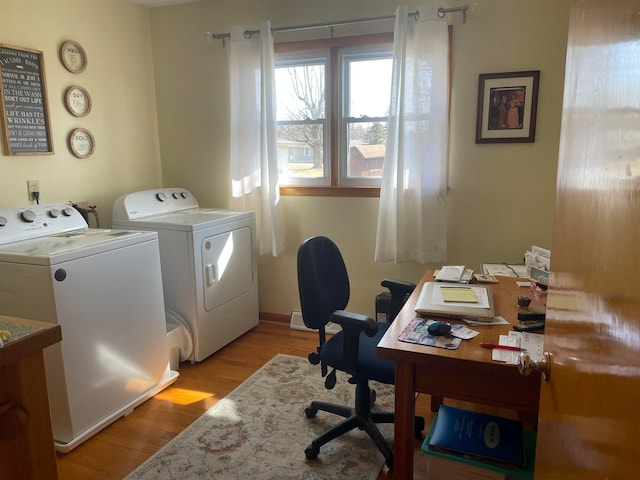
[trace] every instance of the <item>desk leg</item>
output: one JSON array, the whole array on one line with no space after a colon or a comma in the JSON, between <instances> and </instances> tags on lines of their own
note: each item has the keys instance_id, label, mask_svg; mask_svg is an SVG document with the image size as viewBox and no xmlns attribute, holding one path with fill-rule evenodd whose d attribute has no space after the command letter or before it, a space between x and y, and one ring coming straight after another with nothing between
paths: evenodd
<instances>
[{"instance_id":1,"label":"desk leg","mask_svg":"<svg viewBox=\"0 0 640 480\"><path fill-rule=\"evenodd\" d=\"M413 449L413 431L415 403L414 366L408 362L396 361L395 376L395 404L394 439L393 478L397 480L411 480L413 477L413 458L414 454Z\"/></svg>"}]
</instances>

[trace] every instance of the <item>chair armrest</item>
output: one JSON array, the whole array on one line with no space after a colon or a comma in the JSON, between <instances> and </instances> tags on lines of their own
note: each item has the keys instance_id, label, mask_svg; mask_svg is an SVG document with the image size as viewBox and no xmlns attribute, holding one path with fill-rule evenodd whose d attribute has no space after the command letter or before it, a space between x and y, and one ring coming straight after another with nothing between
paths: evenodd
<instances>
[{"instance_id":1,"label":"chair armrest","mask_svg":"<svg viewBox=\"0 0 640 480\"><path fill-rule=\"evenodd\" d=\"M388 322L392 322L402 308L407 299L416 287L414 283L388 278L382 280L381 285L389 290L391 294L391 301L389 317L387 319Z\"/></svg>"},{"instance_id":2,"label":"chair armrest","mask_svg":"<svg viewBox=\"0 0 640 480\"><path fill-rule=\"evenodd\" d=\"M344 370L348 373L355 376L357 372L359 349L359 339L361 332L370 337L376 334L378 330L378 324L371 317L342 310L337 310L330 316L330 321L340 325L342 328L344 337L343 342L343 356Z\"/></svg>"}]
</instances>

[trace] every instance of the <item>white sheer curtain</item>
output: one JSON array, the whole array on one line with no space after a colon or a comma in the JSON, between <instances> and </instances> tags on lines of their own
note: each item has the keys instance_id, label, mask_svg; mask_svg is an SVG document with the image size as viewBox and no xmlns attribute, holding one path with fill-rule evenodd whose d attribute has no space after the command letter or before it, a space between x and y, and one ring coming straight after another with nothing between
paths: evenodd
<instances>
[{"instance_id":1,"label":"white sheer curtain","mask_svg":"<svg viewBox=\"0 0 640 480\"><path fill-rule=\"evenodd\" d=\"M409 17L407 7L402 5L396 10L392 89L386 154L384 164L376 240L375 261L435 263L446 261L448 132L448 102L449 80L448 61L449 47L447 22L437 17L437 7L425 6L419 7L419 20Z\"/></svg>"},{"instance_id":2,"label":"white sheer curtain","mask_svg":"<svg viewBox=\"0 0 640 480\"><path fill-rule=\"evenodd\" d=\"M256 215L259 249L260 254L270 253L275 257L284 251L284 238L281 221L278 178L275 100L274 57L273 39L270 22L262 22L259 36L244 37L245 28L237 27L231 29L230 52L231 142L231 159L232 207L247 210L254 210Z\"/></svg>"}]
</instances>

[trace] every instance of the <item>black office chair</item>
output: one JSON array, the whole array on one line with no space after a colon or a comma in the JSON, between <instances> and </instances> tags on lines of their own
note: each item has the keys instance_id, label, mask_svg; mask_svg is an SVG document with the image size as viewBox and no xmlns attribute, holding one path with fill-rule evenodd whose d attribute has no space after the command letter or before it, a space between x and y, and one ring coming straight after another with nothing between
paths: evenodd
<instances>
[{"instance_id":1,"label":"black office chair","mask_svg":"<svg viewBox=\"0 0 640 480\"><path fill-rule=\"evenodd\" d=\"M309 355L310 364L320 364L327 389L332 389L336 382L336 369L352 375L349 382L355 384L355 406L351 407L313 400L305 410L307 418L314 418L319 410L342 416L344 420L314 440L304 451L308 460L317 458L321 446L356 427L365 430L382 453L388 467L392 469L392 451L375 423L394 423L393 413L371 412L371 404L376 399L368 384L370 379L387 384L394 384L395 362L378 358L376 347L391 323L376 322L368 316L344 311L349 301L350 287L346 267L339 249L328 237L318 236L305 240L298 250L297 262L299 291L303 320L306 326L319 331L319 344L316 351ZM410 284L398 281L398 289L392 280L384 279L386 284L393 284L392 294L405 297ZM327 340L325 327L328 322L339 324L343 329ZM424 419L416 417L415 428L417 434L424 429ZM393 304L397 308L398 302Z\"/></svg>"}]
</instances>

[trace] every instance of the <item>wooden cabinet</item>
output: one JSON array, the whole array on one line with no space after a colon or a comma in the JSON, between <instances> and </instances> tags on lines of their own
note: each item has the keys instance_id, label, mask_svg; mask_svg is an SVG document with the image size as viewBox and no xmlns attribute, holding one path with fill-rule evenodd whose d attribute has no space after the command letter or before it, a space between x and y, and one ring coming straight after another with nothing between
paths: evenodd
<instances>
[{"instance_id":1,"label":"wooden cabinet","mask_svg":"<svg viewBox=\"0 0 640 480\"><path fill-rule=\"evenodd\" d=\"M2 478L38 479L49 480L58 478L54 442L51 424L46 384L43 349L62 340L60 325L33 321L0 315L0 330L9 330L12 334L12 338L4 347L0 348L0 464L2 468Z\"/></svg>"}]
</instances>

